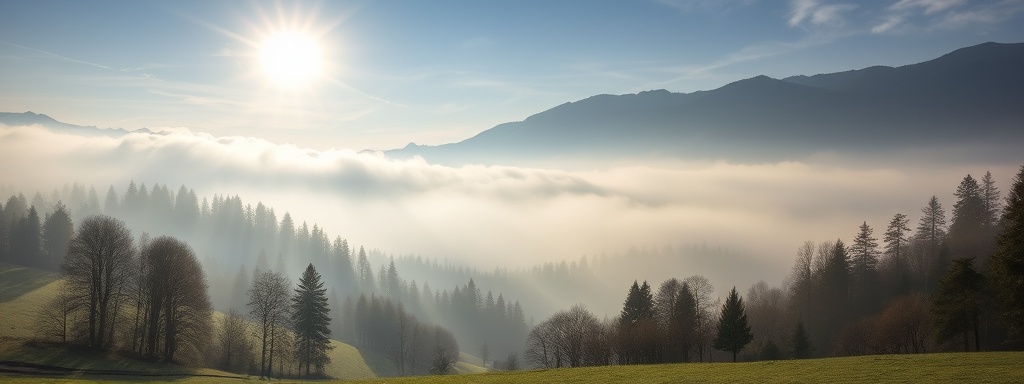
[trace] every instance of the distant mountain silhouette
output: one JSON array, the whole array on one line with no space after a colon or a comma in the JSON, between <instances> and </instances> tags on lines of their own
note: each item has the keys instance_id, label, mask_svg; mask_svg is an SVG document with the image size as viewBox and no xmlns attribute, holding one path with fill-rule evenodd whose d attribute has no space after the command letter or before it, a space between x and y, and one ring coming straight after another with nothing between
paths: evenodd
<instances>
[{"instance_id":1,"label":"distant mountain silhouette","mask_svg":"<svg viewBox=\"0 0 1024 384\"><path fill-rule=\"evenodd\" d=\"M44 114L40 114L29 112L20 113L0 112L0 124L11 126L27 126L36 125L41 126L55 132L74 134L84 136L98 136L119 137L129 133L129 131L119 128L111 128L107 129L90 126L82 126L70 124L58 121ZM143 128L133 132L146 133L152 133L149 129Z\"/></svg>"},{"instance_id":2,"label":"distant mountain silhouette","mask_svg":"<svg viewBox=\"0 0 1024 384\"><path fill-rule=\"evenodd\" d=\"M623 95L600 95L561 105L518 122L500 124L464 141L437 146L412 145L386 152L389 157L423 156L428 161L447 164L503 163L522 158L569 159L580 157L636 157L723 158L753 160L775 160L795 158L823 151L871 151L954 143L982 144L1024 139L1024 43L1009 44L987 43L957 50L931 61L894 68L879 66L845 72L778 79L760 76L735 82L717 89L684 94L659 90Z\"/></svg>"}]
</instances>

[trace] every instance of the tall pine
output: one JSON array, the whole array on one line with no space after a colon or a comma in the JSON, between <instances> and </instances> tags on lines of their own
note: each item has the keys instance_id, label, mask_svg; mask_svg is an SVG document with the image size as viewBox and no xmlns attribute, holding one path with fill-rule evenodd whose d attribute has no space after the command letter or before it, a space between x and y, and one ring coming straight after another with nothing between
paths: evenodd
<instances>
[{"instance_id":1,"label":"tall pine","mask_svg":"<svg viewBox=\"0 0 1024 384\"><path fill-rule=\"evenodd\" d=\"M1022 166L1014 181L1006 199L1006 204L1002 219L1003 230L997 238L997 248L990 265L991 277L995 293L999 300L999 308L1003 321L1010 328L1011 336L1018 340L1024 339L1024 166Z\"/></svg>"},{"instance_id":2,"label":"tall pine","mask_svg":"<svg viewBox=\"0 0 1024 384\"><path fill-rule=\"evenodd\" d=\"M742 298L738 296L735 286L730 292L725 303L723 305L717 329L718 333L714 341L714 348L724 351L732 352L733 358L733 362L736 362L738 352L751 342L753 338L747 319Z\"/></svg>"},{"instance_id":3,"label":"tall pine","mask_svg":"<svg viewBox=\"0 0 1024 384\"><path fill-rule=\"evenodd\" d=\"M900 213L896 213L890 222L883 239L885 246L885 254L892 263L892 267L895 273L895 291L901 293L907 291L910 286L910 281L906 260L907 248L909 240L908 233L910 232L908 216Z\"/></svg>"},{"instance_id":4,"label":"tall pine","mask_svg":"<svg viewBox=\"0 0 1024 384\"><path fill-rule=\"evenodd\" d=\"M959 337L963 343L964 351L969 351L970 334L973 333L976 350L980 351L979 332L983 302L983 293L985 282L984 276L975 270L973 264L973 258L959 258L954 260L952 266L942 279L935 295L932 309L936 330L936 336L939 341L950 341Z\"/></svg>"},{"instance_id":5,"label":"tall pine","mask_svg":"<svg viewBox=\"0 0 1024 384\"><path fill-rule=\"evenodd\" d=\"M683 362L689 362L689 351L695 347L696 341L696 332L698 324L698 308L692 292L687 283L683 283L679 291L668 322L669 329L668 336L672 339L668 341L669 349Z\"/></svg>"},{"instance_id":6,"label":"tall pine","mask_svg":"<svg viewBox=\"0 0 1024 384\"><path fill-rule=\"evenodd\" d=\"M301 371L308 377L312 370L321 375L324 367L330 360L326 353L332 348L329 344L330 324L328 302L325 288L320 275L310 263L300 278L292 300L292 321L295 328L296 344L296 357Z\"/></svg>"},{"instance_id":7,"label":"tall pine","mask_svg":"<svg viewBox=\"0 0 1024 384\"><path fill-rule=\"evenodd\" d=\"M878 244L877 239L873 237L873 229L864 222L859 228L858 233L849 249L852 260L853 274L862 291L871 283L871 278L878 263Z\"/></svg>"},{"instance_id":8,"label":"tall pine","mask_svg":"<svg viewBox=\"0 0 1024 384\"><path fill-rule=\"evenodd\" d=\"M949 235L950 250L954 258L976 258L983 267L987 262L987 257L992 248L992 239L986 228L986 223L988 215L982 195L982 190L978 183L971 175L967 175L962 181L956 190L955 194L958 199L953 208L953 216L948 235Z\"/></svg>"}]
</instances>

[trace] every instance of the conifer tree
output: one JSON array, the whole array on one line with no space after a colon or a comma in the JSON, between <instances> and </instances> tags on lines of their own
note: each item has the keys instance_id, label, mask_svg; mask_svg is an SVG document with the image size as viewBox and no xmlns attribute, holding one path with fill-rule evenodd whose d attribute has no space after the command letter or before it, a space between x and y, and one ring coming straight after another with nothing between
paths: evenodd
<instances>
[{"instance_id":1,"label":"conifer tree","mask_svg":"<svg viewBox=\"0 0 1024 384\"><path fill-rule=\"evenodd\" d=\"M791 354L794 359L805 359L809 357L812 349L807 332L802 321L798 321L791 340Z\"/></svg>"},{"instance_id":2,"label":"conifer tree","mask_svg":"<svg viewBox=\"0 0 1024 384\"><path fill-rule=\"evenodd\" d=\"M988 213L981 195L982 191L976 180L971 175L967 175L960 184L955 193L958 199L953 208L952 222L949 229L949 239L952 256L960 258L976 258L984 267L988 252L991 248L990 243L992 239L986 230L986 224Z\"/></svg>"},{"instance_id":3,"label":"conifer tree","mask_svg":"<svg viewBox=\"0 0 1024 384\"><path fill-rule=\"evenodd\" d=\"M44 268L52 270L59 270L61 262L63 261L67 252L67 248L74 231L72 220L66 210L65 205L58 201L52 214L48 215L43 225L42 231L43 250L46 257L46 262Z\"/></svg>"},{"instance_id":4,"label":"conifer tree","mask_svg":"<svg viewBox=\"0 0 1024 384\"><path fill-rule=\"evenodd\" d=\"M925 244L930 254L934 255L938 253L939 246L946 236L946 220L945 211L935 195L929 199L928 205L921 210L923 215L919 221L915 238Z\"/></svg>"},{"instance_id":5,"label":"conifer tree","mask_svg":"<svg viewBox=\"0 0 1024 384\"><path fill-rule=\"evenodd\" d=\"M984 284L984 277L973 268L973 258L957 258L943 278L935 295L932 310L935 317L935 323L938 341L948 341L958 336L962 337L964 352L969 351L970 333L974 334L975 348L980 351L979 338L979 332Z\"/></svg>"},{"instance_id":6,"label":"conifer tree","mask_svg":"<svg viewBox=\"0 0 1024 384\"><path fill-rule=\"evenodd\" d=\"M750 327L747 321L743 301L739 296L735 287L731 290L727 299L722 308L717 330L718 332L714 342L714 348L724 351L732 352L734 363L738 352L753 340Z\"/></svg>"},{"instance_id":7,"label":"conifer tree","mask_svg":"<svg viewBox=\"0 0 1024 384\"><path fill-rule=\"evenodd\" d=\"M990 228L995 227L999 222L1001 210L1000 199L1000 193L990 172L987 171L982 179L980 195L985 209L985 227Z\"/></svg>"},{"instance_id":8,"label":"conifer tree","mask_svg":"<svg viewBox=\"0 0 1024 384\"><path fill-rule=\"evenodd\" d=\"M695 345L696 332L698 325L698 308L692 292L687 283L683 283L678 293L669 318L669 337L673 340L669 340L669 345L673 345L682 362L689 362L689 352Z\"/></svg>"},{"instance_id":9,"label":"conifer tree","mask_svg":"<svg viewBox=\"0 0 1024 384\"><path fill-rule=\"evenodd\" d=\"M629 291L620 316L620 323L624 325L630 325L644 319L652 319L654 316L654 305L653 296L650 290L650 287L646 281L641 285L638 284L635 280Z\"/></svg>"},{"instance_id":10,"label":"conifer tree","mask_svg":"<svg viewBox=\"0 0 1024 384\"><path fill-rule=\"evenodd\" d=\"M873 229L864 222L859 228L859 232L850 248L852 260L853 273L861 285L861 289L864 289L869 282L869 275L874 272L878 262L878 246L877 239L873 237Z\"/></svg>"},{"instance_id":11,"label":"conifer tree","mask_svg":"<svg viewBox=\"0 0 1024 384\"><path fill-rule=\"evenodd\" d=\"M898 212L890 222L883 239L886 245L886 255L893 259L898 270L902 268L902 259L904 258L906 251L905 249L909 240L908 234L910 231L909 225L909 220L907 216Z\"/></svg>"},{"instance_id":12,"label":"conifer tree","mask_svg":"<svg viewBox=\"0 0 1024 384\"><path fill-rule=\"evenodd\" d=\"M11 238L11 250L15 260L20 264L36 267L45 267L41 263L40 256L42 248L41 225L40 220L35 206L31 206L28 211L27 215L19 220L14 228Z\"/></svg>"},{"instance_id":13,"label":"conifer tree","mask_svg":"<svg viewBox=\"0 0 1024 384\"><path fill-rule=\"evenodd\" d=\"M997 250L990 264L993 287L999 301L1002 318L1011 331L1011 336L1019 340L1024 338L1024 166L1022 166L1016 177L1007 197L1005 209L1002 219L1003 230L997 238Z\"/></svg>"},{"instance_id":14,"label":"conifer tree","mask_svg":"<svg viewBox=\"0 0 1024 384\"><path fill-rule=\"evenodd\" d=\"M907 252L907 247L909 240L908 234L910 231L909 225L909 220L905 214L897 213L890 222L883 239L885 243L885 254L892 262L892 266L895 271L897 280L897 290L901 292L909 287L909 278L905 261Z\"/></svg>"},{"instance_id":15,"label":"conifer tree","mask_svg":"<svg viewBox=\"0 0 1024 384\"><path fill-rule=\"evenodd\" d=\"M323 371L324 367L330 360L326 353L331 349L329 338L330 334L330 321L328 303L324 286L320 275L310 263L300 278L295 293L292 297L292 323L295 329L296 345L296 357L301 371L308 377L313 370L320 375Z\"/></svg>"}]
</instances>

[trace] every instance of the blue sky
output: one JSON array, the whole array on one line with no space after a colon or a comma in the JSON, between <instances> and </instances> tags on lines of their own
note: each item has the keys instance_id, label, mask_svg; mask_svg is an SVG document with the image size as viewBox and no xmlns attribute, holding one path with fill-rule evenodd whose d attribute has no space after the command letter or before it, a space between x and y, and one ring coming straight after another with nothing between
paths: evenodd
<instances>
[{"instance_id":1,"label":"blue sky","mask_svg":"<svg viewBox=\"0 0 1024 384\"><path fill-rule=\"evenodd\" d=\"M146 2L0 1L0 111L33 111L77 124L128 128L184 127L218 136L252 136L314 148L389 149L410 143L435 144L461 140L502 122L520 120L556 105L598 94L621 94L662 88L678 92L702 91L761 74L774 77L842 71L874 65L905 65L937 57L954 49L989 41L1024 42L1024 0L925 0L848 1L800 0L522 1L213 2L209 1ZM275 32L293 30L314 37L322 49L323 75L300 88L284 89L273 84L259 68L260 43Z\"/></svg>"}]
</instances>

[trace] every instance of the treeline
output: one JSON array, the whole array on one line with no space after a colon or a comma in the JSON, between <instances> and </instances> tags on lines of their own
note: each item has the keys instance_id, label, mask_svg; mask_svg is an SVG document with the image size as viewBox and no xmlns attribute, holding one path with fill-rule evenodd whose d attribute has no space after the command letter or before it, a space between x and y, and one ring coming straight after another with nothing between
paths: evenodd
<instances>
[{"instance_id":1,"label":"treeline","mask_svg":"<svg viewBox=\"0 0 1024 384\"><path fill-rule=\"evenodd\" d=\"M601 322L581 304L558 312L532 329L527 338L526 362L538 367L549 367L703 361L710 347L730 353L734 360L759 360L890 353L921 353L937 351L1019 349L1024 345L1024 216L1024 170L1022 166L1004 203L990 173L979 182L968 174L958 186L949 226L941 204L934 195L923 209L914 234L906 214L896 214L888 224L880 245L868 223L862 223L851 241L808 242L799 247L791 276L783 287L771 287L761 281L749 288L745 303L734 287L723 305L711 301L709 281L699 277L665 280L655 294L646 282L631 285L619 317Z\"/></svg>"},{"instance_id":2,"label":"treeline","mask_svg":"<svg viewBox=\"0 0 1024 384\"><path fill-rule=\"evenodd\" d=\"M471 346L479 347L480 356L486 365L490 355L503 356L519 353L527 328L524 312L518 302L507 304L500 293L496 300L490 291L483 297L471 278L466 285L453 287L451 293L446 289L433 292L427 283L421 291L415 283L397 285L405 288L397 296L392 289L390 296L360 295L357 300L346 299L342 307L343 317L340 330L341 339L380 351L391 357L400 372L416 374L438 370L430 365L416 366L405 362L417 361L422 364L433 364L422 358L416 360L406 357L418 352L435 354L429 346L411 345L405 335L414 334L420 325L415 313L427 313L426 318L435 319L449 328L459 329ZM458 343L454 343L449 350L458 351ZM449 332L440 328L435 334ZM388 270L393 271L393 262Z\"/></svg>"},{"instance_id":3,"label":"treeline","mask_svg":"<svg viewBox=\"0 0 1024 384\"><path fill-rule=\"evenodd\" d=\"M478 291L474 291L477 305L471 306L453 306L454 290L432 291L427 280L407 281L399 273L393 261L381 252L353 246L341 236L330 237L318 224L297 223L288 212L279 216L275 209L260 203L254 205L243 203L240 197L220 195L200 199L194 191L182 185L176 192L165 185L155 184L149 187L131 182L121 194L112 185L102 199L93 188L72 184L46 195L37 192L30 201L22 194L11 196L5 204L0 204L0 261L57 271L75 223L93 214L106 214L124 220L127 226L140 232L174 236L192 245L210 276L235 276L211 282L211 299L216 309L244 312L248 301L247 290L257 272L273 270L288 276L298 275L304 266L310 263L320 268L334 319L345 317L339 310L345 301L355 302L361 294L387 298L396 304L402 304L406 312L427 323L447 325L463 345L489 345L495 352L519 351L526 329L524 310L517 302L504 304L504 296L497 294L503 306L499 317L498 302L488 306ZM334 322L334 331L345 341L354 341L342 329L342 322ZM497 337L483 337L499 327L508 330Z\"/></svg>"},{"instance_id":4,"label":"treeline","mask_svg":"<svg viewBox=\"0 0 1024 384\"><path fill-rule=\"evenodd\" d=\"M355 304L347 300L342 311L344 315L343 329L346 337L362 348L378 352L387 357L395 366L397 371L402 375L435 374L445 374L451 372L459 357L459 345L453 333L443 327L422 322L415 316L407 311L401 302L394 302L389 298L371 294L370 296L360 295Z\"/></svg>"},{"instance_id":5,"label":"treeline","mask_svg":"<svg viewBox=\"0 0 1024 384\"><path fill-rule=\"evenodd\" d=\"M234 311L228 314L218 328L214 326L214 315L205 272L191 247L177 238L164 235L151 240L145 233L136 241L124 221L108 216L96 215L84 218L69 240L60 267L63 277L55 296L41 308L37 323L37 335L40 339L68 345L78 345L100 351L115 351L149 360L201 366L212 366L242 373L259 373L261 377L272 377L273 358L278 355L281 366L278 376L323 376L324 367L329 361L330 312L322 280L311 263L291 294L288 281L278 273L267 272L258 274L248 290L250 315L263 326L254 330ZM259 371L255 371L253 337L261 339Z\"/></svg>"},{"instance_id":6,"label":"treeline","mask_svg":"<svg viewBox=\"0 0 1024 384\"><path fill-rule=\"evenodd\" d=\"M174 238L160 237L151 240L143 237L137 246L128 228L122 221L106 216L94 216L84 219L68 243L61 269L65 278L61 283L56 296L40 311L38 335L63 343L78 344L98 350L117 350L154 360L197 364L203 361L212 332L211 320L212 308L207 291L206 276L190 246Z\"/></svg>"}]
</instances>

